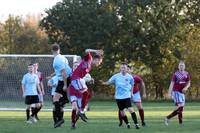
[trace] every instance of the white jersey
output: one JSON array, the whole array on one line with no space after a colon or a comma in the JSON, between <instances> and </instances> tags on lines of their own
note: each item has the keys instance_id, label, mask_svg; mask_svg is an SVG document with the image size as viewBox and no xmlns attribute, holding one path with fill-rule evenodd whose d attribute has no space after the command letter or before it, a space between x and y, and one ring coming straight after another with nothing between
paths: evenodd
<instances>
[{"instance_id":1,"label":"white jersey","mask_svg":"<svg viewBox=\"0 0 200 133\"><path fill-rule=\"evenodd\" d=\"M24 89L24 94L25 96L34 95L38 95L37 86L39 83L39 79L37 75L36 74L32 74L28 73L24 75L21 84L22 82L22 86L23 84L25 88L24 87L25 91Z\"/></svg>"},{"instance_id":2,"label":"white jersey","mask_svg":"<svg viewBox=\"0 0 200 133\"><path fill-rule=\"evenodd\" d=\"M111 84L113 83L115 86L115 99L122 99L131 98L131 90L134 84L134 81L133 76L127 73L128 74L124 75L122 73L118 73L114 75L109 79L108 83L109 82Z\"/></svg>"}]
</instances>

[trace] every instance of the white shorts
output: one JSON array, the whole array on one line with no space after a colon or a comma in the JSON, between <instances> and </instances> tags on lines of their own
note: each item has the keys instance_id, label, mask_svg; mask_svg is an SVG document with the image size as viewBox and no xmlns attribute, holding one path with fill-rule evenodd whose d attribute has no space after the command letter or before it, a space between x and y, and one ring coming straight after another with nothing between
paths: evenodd
<instances>
[{"instance_id":1,"label":"white shorts","mask_svg":"<svg viewBox=\"0 0 200 133\"><path fill-rule=\"evenodd\" d=\"M81 105L82 98L78 98L75 96L70 96L70 100L72 104L72 102L77 102L78 107L80 108L82 104Z\"/></svg>"},{"instance_id":2,"label":"white shorts","mask_svg":"<svg viewBox=\"0 0 200 133\"><path fill-rule=\"evenodd\" d=\"M38 96L39 100L39 102L43 102L44 101L43 97L44 96L39 94Z\"/></svg>"},{"instance_id":3,"label":"white shorts","mask_svg":"<svg viewBox=\"0 0 200 133\"><path fill-rule=\"evenodd\" d=\"M141 98L139 90L137 93L133 94L132 101L135 103L140 103L141 102Z\"/></svg>"},{"instance_id":4,"label":"white shorts","mask_svg":"<svg viewBox=\"0 0 200 133\"><path fill-rule=\"evenodd\" d=\"M84 91L82 90L87 90L87 86L85 80L81 78L81 79L72 80L71 83L71 84L74 88L75 90Z\"/></svg>"},{"instance_id":5,"label":"white shorts","mask_svg":"<svg viewBox=\"0 0 200 133\"><path fill-rule=\"evenodd\" d=\"M174 102L177 106L178 103L179 105L184 106L185 104L185 95L184 94L177 91L173 91L172 93L172 97L174 101Z\"/></svg>"}]
</instances>

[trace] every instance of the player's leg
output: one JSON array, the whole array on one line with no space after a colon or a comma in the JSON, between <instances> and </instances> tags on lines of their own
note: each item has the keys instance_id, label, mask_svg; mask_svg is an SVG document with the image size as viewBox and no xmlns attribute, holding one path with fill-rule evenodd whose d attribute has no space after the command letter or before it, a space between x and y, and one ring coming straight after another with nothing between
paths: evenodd
<instances>
[{"instance_id":1,"label":"player's leg","mask_svg":"<svg viewBox=\"0 0 200 133\"><path fill-rule=\"evenodd\" d=\"M118 112L118 116L119 122L119 126L120 128L123 124L123 120L119 109Z\"/></svg>"},{"instance_id":2,"label":"player's leg","mask_svg":"<svg viewBox=\"0 0 200 133\"><path fill-rule=\"evenodd\" d=\"M62 119L61 110L61 106L59 102L59 99L63 96L59 93L55 93L54 98L53 96L53 101L55 109L55 117L57 118L57 122L54 124L54 128L60 127L60 125L64 123L64 120Z\"/></svg>"},{"instance_id":3,"label":"player's leg","mask_svg":"<svg viewBox=\"0 0 200 133\"><path fill-rule=\"evenodd\" d=\"M54 128L60 127L60 125L64 123L64 119L62 117L61 113L61 109L60 98L63 97L62 92L63 94L64 81L59 81L55 91L55 94L53 98L53 102L55 107L55 115L58 119L58 121L54 124Z\"/></svg>"},{"instance_id":4,"label":"player's leg","mask_svg":"<svg viewBox=\"0 0 200 133\"><path fill-rule=\"evenodd\" d=\"M145 126L146 125L144 119L144 110L142 106L142 102L140 92L136 92L138 93L133 94L132 101L133 99L133 103L135 103L137 107L140 117L142 124L142 126Z\"/></svg>"},{"instance_id":5,"label":"player's leg","mask_svg":"<svg viewBox=\"0 0 200 133\"><path fill-rule=\"evenodd\" d=\"M78 107L77 102L77 97L75 96L70 96L70 98L72 106L71 119L71 129L75 129L76 127L76 123L78 119L77 118Z\"/></svg>"},{"instance_id":6,"label":"player's leg","mask_svg":"<svg viewBox=\"0 0 200 133\"><path fill-rule=\"evenodd\" d=\"M129 98L125 100L126 109L127 107L128 109L128 110L131 115L133 121L135 125L135 128L138 129L139 129L139 124L138 123L137 116L133 108L131 103L131 99Z\"/></svg>"},{"instance_id":7,"label":"player's leg","mask_svg":"<svg viewBox=\"0 0 200 133\"><path fill-rule=\"evenodd\" d=\"M165 124L168 125L169 120L177 115L178 115L179 123L180 124L182 124L182 114L185 103L185 98L184 94L183 94L179 92L174 92L174 96L173 96L175 104L176 104L176 109L165 118Z\"/></svg>"},{"instance_id":8,"label":"player's leg","mask_svg":"<svg viewBox=\"0 0 200 133\"><path fill-rule=\"evenodd\" d=\"M39 113L44 104L43 95L41 94L38 95L39 99L39 104L40 102L39 107L38 106L36 111L37 113L36 112L35 117L38 121L39 120L38 113L38 111Z\"/></svg>"},{"instance_id":9,"label":"player's leg","mask_svg":"<svg viewBox=\"0 0 200 133\"><path fill-rule=\"evenodd\" d=\"M25 99L25 103L27 107L26 108L26 116L27 120L26 118L28 124L29 122L28 121L30 118L30 112L31 106L30 105L29 96L26 96Z\"/></svg>"},{"instance_id":10,"label":"player's leg","mask_svg":"<svg viewBox=\"0 0 200 133\"><path fill-rule=\"evenodd\" d=\"M121 118L125 123L127 126L127 128L130 128L130 124L124 110L126 107L126 105L124 99L116 99L117 105L119 110L119 114ZM119 126L120 126L120 125L119 124Z\"/></svg>"}]
</instances>

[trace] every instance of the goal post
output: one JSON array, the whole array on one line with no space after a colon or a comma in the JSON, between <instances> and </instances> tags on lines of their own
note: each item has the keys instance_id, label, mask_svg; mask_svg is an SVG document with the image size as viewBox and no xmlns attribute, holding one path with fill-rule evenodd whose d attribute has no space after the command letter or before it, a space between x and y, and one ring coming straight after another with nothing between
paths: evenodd
<instances>
[{"instance_id":1,"label":"goal post","mask_svg":"<svg viewBox=\"0 0 200 133\"><path fill-rule=\"evenodd\" d=\"M45 77L49 76L53 71L53 66L52 68L53 60L53 55L26 55L6 54L0 54L0 104L0 108L23 108L24 106L24 99L22 96L21 85L21 81L23 77L23 75L27 73L28 72L27 68L28 64L33 63L37 63L39 64L39 68L38 70L42 72L44 78L43 80L45 92L46 93L44 99L47 103L46 106L51 105L51 100L50 91L51 91L47 86L47 80ZM77 55L63 55L69 60L69 64L72 68L74 62L81 59L81 57Z\"/></svg>"}]
</instances>

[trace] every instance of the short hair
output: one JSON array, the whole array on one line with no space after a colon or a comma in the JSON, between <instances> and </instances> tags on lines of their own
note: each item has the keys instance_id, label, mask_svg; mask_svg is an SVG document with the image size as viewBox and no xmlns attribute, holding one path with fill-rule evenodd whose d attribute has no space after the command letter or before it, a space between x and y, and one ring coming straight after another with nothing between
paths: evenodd
<instances>
[{"instance_id":1,"label":"short hair","mask_svg":"<svg viewBox=\"0 0 200 133\"><path fill-rule=\"evenodd\" d=\"M94 57L92 58L97 59L101 59L103 57L100 55L96 55L98 54L94 55Z\"/></svg>"},{"instance_id":2,"label":"short hair","mask_svg":"<svg viewBox=\"0 0 200 133\"><path fill-rule=\"evenodd\" d=\"M121 65L126 65L128 68L128 64L126 62L122 62Z\"/></svg>"},{"instance_id":3,"label":"short hair","mask_svg":"<svg viewBox=\"0 0 200 133\"><path fill-rule=\"evenodd\" d=\"M52 51L54 51L55 52L59 50L60 48L60 46L56 43L54 43L54 45L53 43L51 47Z\"/></svg>"},{"instance_id":4,"label":"short hair","mask_svg":"<svg viewBox=\"0 0 200 133\"><path fill-rule=\"evenodd\" d=\"M31 63L27 66L33 66L33 64Z\"/></svg>"}]
</instances>

